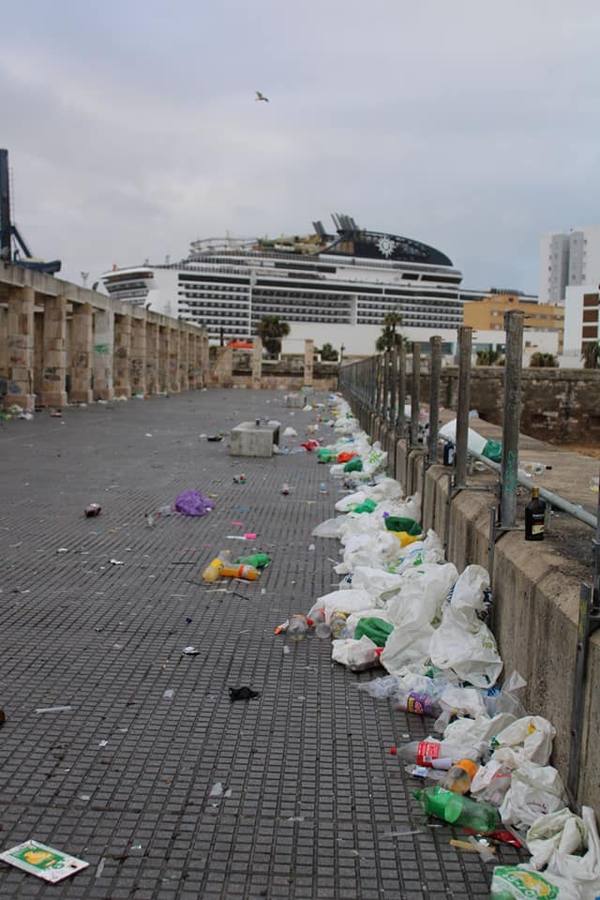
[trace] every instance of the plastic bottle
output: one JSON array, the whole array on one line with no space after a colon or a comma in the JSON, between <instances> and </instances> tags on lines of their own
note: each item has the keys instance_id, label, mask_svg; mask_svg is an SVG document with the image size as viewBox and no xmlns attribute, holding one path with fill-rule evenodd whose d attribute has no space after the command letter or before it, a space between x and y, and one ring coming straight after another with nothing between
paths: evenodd
<instances>
[{"instance_id":1,"label":"plastic bottle","mask_svg":"<svg viewBox=\"0 0 600 900\"><path fill-rule=\"evenodd\" d=\"M500 817L497 809L486 803L480 803L436 785L415 792L415 796L420 800L426 813L435 816L448 823L459 825L472 829L475 833L486 834L494 831L500 827Z\"/></svg>"},{"instance_id":2,"label":"plastic bottle","mask_svg":"<svg viewBox=\"0 0 600 900\"><path fill-rule=\"evenodd\" d=\"M295 614L289 617L286 633L292 640L298 641L304 639L313 623L313 619L309 619L303 614Z\"/></svg>"},{"instance_id":3,"label":"plastic bottle","mask_svg":"<svg viewBox=\"0 0 600 900\"><path fill-rule=\"evenodd\" d=\"M220 552L217 557L213 558L209 564L202 573L203 580L208 583L213 583L219 580L221 576L222 569L230 563L231 552L226 549Z\"/></svg>"},{"instance_id":4,"label":"plastic bottle","mask_svg":"<svg viewBox=\"0 0 600 900\"><path fill-rule=\"evenodd\" d=\"M250 581L254 581L258 579L260 575L259 571L252 566L246 565L241 565L237 566L233 565L222 565L220 569L220 577L238 578Z\"/></svg>"},{"instance_id":5,"label":"plastic bottle","mask_svg":"<svg viewBox=\"0 0 600 900\"><path fill-rule=\"evenodd\" d=\"M553 466L547 465L538 461L532 461L530 462L524 462L521 467L522 471L523 471L528 475L538 475L542 474L547 470L551 470Z\"/></svg>"},{"instance_id":6,"label":"plastic bottle","mask_svg":"<svg viewBox=\"0 0 600 900\"><path fill-rule=\"evenodd\" d=\"M236 562L239 565L246 565L254 567L256 569L265 569L271 562L271 557L266 553L260 553L251 554L237 559Z\"/></svg>"},{"instance_id":7,"label":"plastic bottle","mask_svg":"<svg viewBox=\"0 0 600 900\"><path fill-rule=\"evenodd\" d=\"M319 493L322 494L328 494L328 488L326 483L322 481L319 485Z\"/></svg>"},{"instance_id":8,"label":"plastic bottle","mask_svg":"<svg viewBox=\"0 0 600 900\"><path fill-rule=\"evenodd\" d=\"M320 621L315 624L315 634L317 638L322 639L330 639L332 636L331 626L327 622L323 621Z\"/></svg>"},{"instance_id":9,"label":"plastic bottle","mask_svg":"<svg viewBox=\"0 0 600 900\"><path fill-rule=\"evenodd\" d=\"M164 505L158 509L156 514L159 516L166 517L170 516L175 515L176 511L174 509L171 505Z\"/></svg>"},{"instance_id":10,"label":"plastic bottle","mask_svg":"<svg viewBox=\"0 0 600 900\"><path fill-rule=\"evenodd\" d=\"M453 744L448 741L427 740L423 741L413 741L398 747L398 759L405 763L415 763L422 766L448 770L454 762L460 759L470 758L477 759L479 755L476 749Z\"/></svg>"},{"instance_id":11,"label":"plastic bottle","mask_svg":"<svg viewBox=\"0 0 600 900\"><path fill-rule=\"evenodd\" d=\"M413 713L419 715L439 716L441 709L434 697L426 692L418 691L399 690L395 695L397 703L397 709L406 712Z\"/></svg>"},{"instance_id":12,"label":"plastic bottle","mask_svg":"<svg viewBox=\"0 0 600 900\"><path fill-rule=\"evenodd\" d=\"M440 783L440 786L455 793L463 795L469 792L473 778L477 772L479 767L476 763L468 759L462 759L457 762L449 769Z\"/></svg>"},{"instance_id":13,"label":"plastic bottle","mask_svg":"<svg viewBox=\"0 0 600 900\"><path fill-rule=\"evenodd\" d=\"M285 496L289 495L290 491L290 488L288 483L283 483L282 487L281 488L281 494Z\"/></svg>"},{"instance_id":14,"label":"plastic bottle","mask_svg":"<svg viewBox=\"0 0 600 900\"><path fill-rule=\"evenodd\" d=\"M330 628L332 639L340 639L342 636L347 626L348 613L339 610L335 610L330 618Z\"/></svg>"}]
</instances>

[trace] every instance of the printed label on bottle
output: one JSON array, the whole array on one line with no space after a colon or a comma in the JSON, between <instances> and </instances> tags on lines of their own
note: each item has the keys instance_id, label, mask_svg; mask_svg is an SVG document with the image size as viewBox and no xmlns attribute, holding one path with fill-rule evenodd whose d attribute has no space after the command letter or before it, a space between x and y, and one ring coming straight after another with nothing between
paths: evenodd
<instances>
[{"instance_id":1,"label":"printed label on bottle","mask_svg":"<svg viewBox=\"0 0 600 900\"><path fill-rule=\"evenodd\" d=\"M418 743L416 761L417 765L432 767L432 760L437 759L440 754L440 744L436 742L423 741Z\"/></svg>"},{"instance_id":2,"label":"printed label on bottle","mask_svg":"<svg viewBox=\"0 0 600 900\"><path fill-rule=\"evenodd\" d=\"M406 702L406 711L412 713L420 715L428 715L432 714L432 704L428 695L424 693L411 692L408 695Z\"/></svg>"},{"instance_id":3,"label":"printed label on bottle","mask_svg":"<svg viewBox=\"0 0 600 900\"><path fill-rule=\"evenodd\" d=\"M536 534L540 534L544 533L544 524L543 522L539 524L532 523L531 530L532 535Z\"/></svg>"}]
</instances>

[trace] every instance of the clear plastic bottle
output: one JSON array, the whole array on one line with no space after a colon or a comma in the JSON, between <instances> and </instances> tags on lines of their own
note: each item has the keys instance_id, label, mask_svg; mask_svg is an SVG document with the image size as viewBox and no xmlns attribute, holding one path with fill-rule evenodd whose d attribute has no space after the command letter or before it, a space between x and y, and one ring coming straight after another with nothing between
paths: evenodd
<instances>
[{"instance_id":1,"label":"clear plastic bottle","mask_svg":"<svg viewBox=\"0 0 600 900\"><path fill-rule=\"evenodd\" d=\"M479 767L476 763L468 759L462 759L455 762L452 766L446 773L440 784L444 789L463 795L470 791L472 781L476 774Z\"/></svg>"},{"instance_id":2,"label":"clear plastic bottle","mask_svg":"<svg viewBox=\"0 0 600 900\"><path fill-rule=\"evenodd\" d=\"M296 641L299 641L304 639L308 633L313 621L303 614L295 614L289 617L286 633L289 638Z\"/></svg>"},{"instance_id":3,"label":"clear plastic bottle","mask_svg":"<svg viewBox=\"0 0 600 900\"><path fill-rule=\"evenodd\" d=\"M165 517L172 516L176 514L176 510L174 509L172 505L164 505L158 509L156 514L161 517Z\"/></svg>"},{"instance_id":4,"label":"clear plastic bottle","mask_svg":"<svg viewBox=\"0 0 600 900\"><path fill-rule=\"evenodd\" d=\"M335 610L330 619L330 628L332 639L340 639L343 635L347 626L348 613L339 610Z\"/></svg>"},{"instance_id":5,"label":"clear plastic bottle","mask_svg":"<svg viewBox=\"0 0 600 900\"><path fill-rule=\"evenodd\" d=\"M203 570L202 575L203 580L208 583L213 583L219 580L221 576L223 568L230 564L231 560L231 551L226 549L219 552L217 557L213 558L207 567Z\"/></svg>"},{"instance_id":6,"label":"clear plastic bottle","mask_svg":"<svg viewBox=\"0 0 600 900\"><path fill-rule=\"evenodd\" d=\"M439 716L441 709L435 698L431 695L425 692L417 691L399 690L395 695L395 699L397 703L397 709L406 712L413 713L419 715Z\"/></svg>"},{"instance_id":7,"label":"clear plastic bottle","mask_svg":"<svg viewBox=\"0 0 600 900\"><path fill-rule=\"evenodd\" d=\"M430 767L440 769L450 769L453 763L459 760L471 758L477 759L479 755L477 749L458 746L447 741L427 740L423 741L414 741L398 746L397 755L400 761L406 763L415 763L420 766Z\"/></svg>"}]
</instances>

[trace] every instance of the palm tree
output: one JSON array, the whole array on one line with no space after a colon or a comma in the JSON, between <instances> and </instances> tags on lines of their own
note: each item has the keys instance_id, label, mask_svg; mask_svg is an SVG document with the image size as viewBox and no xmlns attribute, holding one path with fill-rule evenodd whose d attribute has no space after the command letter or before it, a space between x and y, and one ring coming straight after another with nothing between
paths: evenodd
<instances>
[{"instance_id":1,"label":"palm tree","mask_svg":"<svg viewBox=\"0 0 600 900\"><path fill-rule=\"evenodd\" d=\"M584 348L583 356L584 360L584 368L589 369L596 369L599 367L600 351L600 343L587 343Z\"/></svg>"},{"instance_id":2,"label":"palm tree","mask_svg":"<svg viewBox=\"0 0 600 900\"><path fill-rule=\"evenodd\" d=\"M397 311L391 311L384 316L382 333L377 340L376 344L376 348L378 352L388 351L401 345L403 341L403 336L397 333L397 328L402 325L402 315Z\"/></svg>"},{"instance_id":3,"label":"palm tree","mask_svg":"<svg viewBox=\"0 0 600 900\"><path fill-rule=\"evenodd\" d=\"M322 361L338 361L338 351L333 347L331 343L324 343L319 352Z\"/></svg>"},{"instance_id":4,"label":"palm tree","mask_svg":"<svg viewBox=\"0 0 600 900\"><path fill-rule=\"evenodd\" d=\"M537 352L532 354L529 365L531 367L557 367L557 361L555 356L551 353Z\"/></svg>"},{"instance_id":5,"label":"palm tree","mask_svg":"<svg viewBox=\"0 0 600 900\"><path fill-rule=\"evenodd\" d=\"M489 349L477 351L477 366L490 366L503 364L500 351L490 348Z\"/></svg>"},{"instance_id":6,"label":"palm tree","mask_svg":"<svg viewBox=\"0 0 600 900\"><path fill-rule=\"evenodd\" d=\"M279 355L281 351L281 339L289 334L290 330L289 324L280 320L279 316L264 316L257 325L256 332L262 340L265 347L270 356L275 357Z\"/></svg>"}]
</instances>

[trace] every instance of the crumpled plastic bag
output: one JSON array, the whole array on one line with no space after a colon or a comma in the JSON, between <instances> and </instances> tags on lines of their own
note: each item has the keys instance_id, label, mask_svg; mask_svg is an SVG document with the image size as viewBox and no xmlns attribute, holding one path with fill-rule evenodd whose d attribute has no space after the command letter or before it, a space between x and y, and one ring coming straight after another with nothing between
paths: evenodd
<instances>
[{"instance_id":1,"label":"crumpled plastic bag","mask_svg":"<svg viewBox=\"0 0 600 900\"><path fill-rule=\"evenodd\" d=\"M491 900L513 898L517 900L534 900L534 898L548 898L548 900L584 900L584 896L578 888L559 876L538 872L528 865L518 866L501 866L494 868L490 896Z\"/></svg>"},{"instance_id":2,"label":"crumpled plastic bag","mask_svg":"<svg viewBox=\"0 0 600 900\"><path fill-rule=\"evenodd\" d=\"M346 639L341 639L332 641L332 659L337 662L345 666L353 671L362 671L375 666L377 663L379 647L365 635L360 640Z\"/></svg>"},{"instance_id":3,"label":"crumpled plastic bag","mask_svg":"<svg viewBox=\"0 0 600 900\"><path fill-rule=\"evenodd\" d=\"M357 684L358 690L366 693L374 699L387 699L393 696L396 692L398 688L398 680L395 676L389 675L388 676L380 677L367 682L362 682Z\"/></svg>"},{"instance_id":4,"label":"crumpled plastic bag","mask_svg":"<svg viewBox=\"0 0 600 900\"><path fill-rule=\"evenodd\" d=\"M349 613L373 609L374 604L371 597L367 591L360 589L341 589L329 593L318 598L309 611L308 617L318 620L323 618L328 623L334 611L341 611Z\"/></svg>"},{"instance_id":5,"label":"crumpled plastic bag","mask_svg":"<svg viewBox=\"0 0 600 900\"><path fill-rule=\"evenodd\" d=\"M382 531L381 534L374 535L369 533L354 535L345 546L343 557L343 562L337 565L334 570L338 574L345 574L354 571L359 565L382 567L388 562L392 562L398 558L400 548L397 541L393 535Z\"/></svg>"},{"instance_id":6,"label":"crumpled plastic bag","mask_svg":"<svg viewBox=\"0 0 600 900\"><path fill-rule=\"evenodd\" d=\"M183 515L193 517L201 517L207 514L216 507L213 500L205 496L201 492L194 490L189 490L183 492L176 497L174 505L176 511Z\"/></svg>"},{"instance_id":7,"label":"crumpled plastic bag","mask_svg":"<svg viewBox=\"0 0 600 900\"><path fill-rule=\"evenodd\" d=\"M442 711L434 725L434 729L439 732L443 732L447 726L451 718L456 715L470 716L474 719L487 714L484 699L481 692L474 688L461 687L450 684L440 693L439 702Z\"/></svg>"},{"instance_id":8,"label":"crumpled plastic bag","mask_svg":"<svg viewBox=\"0 0 600 900\"><path fill-rule=\"evenodd\" d=\"M526 834L527 847L532 856L531 865L538 869L546 868L555 850L560 855L569 855L578 852L587 846L587 830L582 819L566 807L556 812L541 816L531 826Z\"/></svg>"},{"instance_id":9,"label":"crumpled plastic bag","mask_svg":"<svg viewBox=\"0 0 600 900\"><path fill-rule=\"evenodd\" d=\"M493 685L500 675L503 665L502 660L498 652L495 639L488 627L478 618L474 610L468 607L456 608L451 604L444 607L441 625L432 637L429 652L433 664L443 670L450 670L461 680L478 687L487 688Z\"/></svg>"},{"instance_id":10,"label":"crumpled plastic bag","mask_svg":"<svg viewBox=\"0 0 600 900\"><path fill-rule=\"evenodd\" d=\"M408 570L403 573L400 590L388 600L388 611L393 621L400 626L410 623L431 623L439 617L442 605L458 576L457 568L451 562L442 565L432 564L425 564Z\"/></svg>"},{"instance_id":11,"label":"crumpled plastic bag","mask_svg":"<svg viewBox=\"0 0 600 900\"><path fill-rule=\"evenodd\" d=\"M469 608L481 613L484 608L484 591L490 588L490 578L486 569L478 565L468 565L459 576L454 587L450 604L456 609Z\"/></svg>"},{"instance_id":12,"label":"crumpled plastic bag","mask_svg":"<svg viewBox=\"0 0 600 900\"><path fill-rule=\"evenodd\" d=\"M566 794L562 780L557 770L551 766L543 766L530 762L526 762L513 772L510 787L499 810L502 819L505 824L521 828L532 825L540 816L560 810L566 806Z\"/></svg>"},{"instance_id":13,"label":"crumpled plastic bag","mask_svg":"<svg viewBox=\"0 0 600 900\"><path fill-rule=\"evenodd\" d=\"M494 757L515 769L527 762L532 762L542 766L546 765L549 761L552 749L552 743L556 733L554 726L545 718L538 716L526 716L515 721L505 729L496 735Z\"/></svg>"},{"instance_id":14,"label":"crumpled plastic bag","mask_svg":"<svg viewBox=\"0 0 600 900\"><path fill-rule=\"evenodd\" d=\"M517 718L522 718L527 715L527 711L518 697L517 692L525 687L527 683L518 672L514 671L504 682L500 691L494 688L493 692L489 692L485 699L485 702L488 713L491 716L501 712L509 712Z\"/></svg>"},{"instance_id":15,"label":"crumpled plastic bag","mask_svg":"<svg viewBox=\"0 0 600 900\"><path fill-rule=\"evenodd\" d=\"M471 783L470 793L473 798L484 802L488 802L495 806L500 807L511 784L512 770L496 760L492 759L478 769Z\"/></svg>"},{"instance_id":16,"label":"crumpled plastic bag","mask_svg":"<svg viewBox=\"0 0 600 900\"><path fill-rule=\"evenodd\" d=\"M390 674L397 674L408 665L415 664L424 664L429 657L429 646L434 629L430 624L413 621L404 623L395 627L388 640L381 656L381 663Z\"/></svg>"},{"instance_id":17,"label":"crumpled plastic bag","mask_svg":"<svg viewBox=\"0 0 600 900\"><path fill-rule=\"evenodd\" d=\"M390 573L368 566L357 566L354 571L353 575L352 582L354 588L361 588L367 591L376 600L385 600L387 596L398 591L403 583L402 577L397 574Z\"/></svg>"},{"instance_id":18,"label":"crumpled plastic bag","mask_svg":"<svg viewBox=\"0 0 600 900\"><path fill-rule=\"evenodd\" d=\"M580 855L572 851L568 853L565 838L565 845L555 849L548 863L547 873L552 873L553 877L559 876L568 879L570 883L579 885L583 898L596 898L600 892L600 842L594 810L584 805L581 816L585 830L585 839L583 843L584 853Z\"/></svg>"},{"instance_id":19,"label":"crumpled plastic bag","mask_svg":"<svg viewBox=\"0 0 600 900\"><path fill-rule=\"evenodd\" d=\"M339 539L341 535L341 530L346 517L340 516L338 517L328 519L322 522L313 529L312 534L313 537L329 538Z\"/></svg>"},{"instance_id":20,"label":"crumpled plastic bag","mask_svg":"<svg viewBox=\"0 0 600 900\"><path fill-rule=\"evenodd\" d=\"M486 750L495 736L514 722L514 717L507 713L502 713L490 719L485 715L474 720L470 718L460 717L448 725L444 732L444 738L455 743L463 742L470 745L481 744Z\"/></svg>"}]
</instances>

